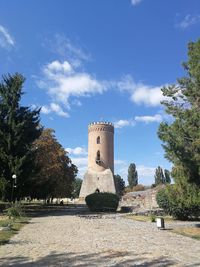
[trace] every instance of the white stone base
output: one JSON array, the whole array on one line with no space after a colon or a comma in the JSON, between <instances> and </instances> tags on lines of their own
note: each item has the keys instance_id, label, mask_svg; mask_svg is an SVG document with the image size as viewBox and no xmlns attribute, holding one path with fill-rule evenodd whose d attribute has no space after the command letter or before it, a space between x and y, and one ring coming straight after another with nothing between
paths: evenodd
<instances>
[{"instance_id":1,"label":"white stone base","mask_svg":"<svg viewBox=\"0 0 200 267\"><path fill-rule=\"evenodd\" d=\"M106 170L102 172L98 172L91 170L89 170L85 173L81 189L79 197L81 198L85 198L88 195L94 193L98 188L99 192L107 192L116 193L113 174L111 170L110 169L106 169Z\"/></svg>"}]
</instances>

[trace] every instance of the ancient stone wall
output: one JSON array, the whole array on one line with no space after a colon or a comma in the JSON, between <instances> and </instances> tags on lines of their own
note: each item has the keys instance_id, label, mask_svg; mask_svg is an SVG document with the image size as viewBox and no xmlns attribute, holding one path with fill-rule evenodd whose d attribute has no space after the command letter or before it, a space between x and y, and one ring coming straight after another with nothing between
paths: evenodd
<instances>
[{"instance_id":1,"label":"ancient stone wall","mask_svg":"<svg viewBox=\"0 0 200 267\"><path fill-rule=\"evenodd\" d=\"M158 208L158 205L156 201L156 195L159 189L161 188L155 188L153 189L148 189L144 191L131 192L124 195L122 198L120 205L121 206L134 207L132 208L144 210L149 210Z\"/></svg>"}]
</instances>

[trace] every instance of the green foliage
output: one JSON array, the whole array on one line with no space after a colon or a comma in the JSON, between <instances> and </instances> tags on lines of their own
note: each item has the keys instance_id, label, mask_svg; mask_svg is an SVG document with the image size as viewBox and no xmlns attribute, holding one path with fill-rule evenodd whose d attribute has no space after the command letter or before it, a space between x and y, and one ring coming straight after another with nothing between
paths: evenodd
<instances>
[{"instance_id":1,"label":"green foliage","mask_svg":"<svg viewBox=\"0 0 200 267\"><path fill-rule=\"evenodd\" d=\"M170 184L171 182L171 178L170 171L166 169L164 171L165 180L165 184Z\"/></svg>"},{"instance_id":2,"label":"green foliage","mask_svg":"<svg viewBox=\"0 0 200 267\"><path fill-rule=\"evenodd\" d=\"M3 200L5 199L6 189L8 185L8 181L3 177L0 177L0 199Z\"/></svg>"},{"instance_id":3,"label":"green foliage","mask_svg":"<svg viewBox=\"0 0 200 267\"><path fill-rule=\"evenodd\" d=\"M168 197L166 188L163 188L159 190L156 195L156 200L160 208L162 208L165 212L167 214L171 213L170 212L170 205Z\"/></svg>"},{"instance_id":4,"label":"green foliage","mask_svg":"<svg viewBox=\"0 0 200 267\"><path fill-rule=\"evenodd\" d=\"M194 185L187 184L183 185L178 184L174 185L168 186L164 189L161 189L157 194L156 199L159 206L161 208L168 214L173 216L174 218L183 220L190 219L194 219L199 217L200 215L200 190Z\"/></svg>"},{"instance_id":5,"label":"green foliage","mask_svg":"<svg viewBox=\"0 0 200 267\"><path fill-rule=\"evenodd\" d=\"M33 198L45 198L43 199L58 197L68 197L72 195L73 189L73 183L75 179L77 172L77 167L72 163L65 150L57 140L53 129L43 129L43 130L40 136L34 143L32 148L35 152L35 165L37 168L37 172L32 178L30 182L30 188L29 195Z\"/></svg>"},{"instance_id":6,"label":"green foliage","mask_svg":"<svg viewBox=\"0 0 200 267\"><path fill-rule=\"evenodd\" d=\"M176 183L182 179L189 183L193 183L200 187L200 38L198 41L189 43L188 48L188 61L183 64L187 76L180 79L179 78L176 84L162 88L163 95L166 96L166 100L161 103L165 106L166 113L173 117L172 123L164 122L161 123L158 131L158 137L162 140L166 158L170 160L174 165L175 168L181 169L182 176L179 171L177 177L175 171L173 177Z\"/></svg>"},{"instance_id":7,"label":"green foliage","mask_svg":"<svg viewBox=\"0 0 200 267\"><path fill-rule=\"evenodd\" d=\"M90 210L90 211L95 212L111 211L113 212L117 210L118 205L119 201L119 197L116 194L104 192L100 193L95 193L88 195L85 199L86 203Z\"/></svg>"},{"instance_id":8,"label":"green foliage","mask_svg":"<svg viewBox=\"0 0 200 267\"><path fill-rule=\"evenodd\" d=\"M132 188L132 187L137 185L138 183L138 174L136 169L136 165L133 163L132 162L129 166L128 171L128 179L129 187Z\"/></svg>"},{"instance_id":9,"label":"green foliage","mask_svg":"<svg viewBox=\"0 0 200 267\"><path fill-rule=\"evenodd\" d=\"M154 214L150 214L150 221L152 222L156 222L156 216Z\"/></svg>"},{"instance_id":10,"label":"green foliage","mask_svg":"<svg viewBox=\"0 0 200 267\"><path fill-rule=\"evenodd\" d=\"M74 198L78 198L80 193L82 182L83 182L82 179L78 178L77 177L73 183L73 191L72 195Z\"/></svg>"},{"instance_id":11,"label":"green foliage","mask_svg":"<svg viewBox=\"0 0 200 267\"><path fill-rule=\"evenodd\" d=\"M143 191L145 190L145 186L141 184L138 184L132 188L132 192Z\"/></svg>"},{"instance_id":12,"label":"green foliage","mask_svg":"<svg viewBox=\"0 0 200 267\"><path fill-rule=\"evenodd\" d=\"M165 179L162 168L161 168L159 165L157 169L156 167L154 178L155 178L155 185L164 184L165 183Z\"/></svg>"},{"instance_id":13,"label":"green foliage","mask_svg":"<svg viewBox=\"0 0 200 267\"><path fill-rule=\"evenodd\" d=\"M125 193L134 192L140 191L144 191L146 189L144 185L140 184L137 185L131 188L130 187L126 187L125 189Z\"/></svg>"},{"instance_id":14,"label":"green foliage","mask_svg":"<svg viewBox=\"0 0 200 267\"><path fill-rule=\"evenodd\" d=\"M2 216L2 220L0 220L0 227L7 227L7 230L1 231L0 232L0 245L3 245L9 242L10 238L15 234L17 234L20 229L26 224L28 223L28 218L22 217L15 219L17 220L5 219Z\"/></svg>"},{"instance_id":15,"label":"green foliage","mask_svg":"<svg viewBox=\"0 0 200 267\"><path fill-rule=\"evenodd\" d=\"M6 209L6 215L10 218L8 219L12 219L14 220L21 217L22 216L22 212L21 205L19 204L13 204L10 208Z\"/></svg>"},{"instance_id":16,"label":"green foliage","mask_svg":"<svg viewBox=\"0 0 200 267\"><path fill-rule=\"evenodd\" d=\"M170 170L169 172L166 168L163 173L163 170L159 165L157 169L156 167L154 178L155 178L155 183L151 186L154 187L161 184L170 184L171 182Z\"/></svg>"},{"instance_id":17,"label":"green foliage","mask_svg":"<svg viewBox=\"0 0 200 267\"><path fill-rule=\"evenodd\" d=\"M114 179L116 191L117 195L122 196L125 188L125 182L121 177L120 175L114 175Z\"/></svg>"},{"instance_id":18,"label":"green foliage","mask_svg":"<svg viewBox=\"0 0 200 267\"><path fill-rule=\"evenodd\" d=\"M2 81L0 84L0 164L0 174L8 183L5 189L5 198L10 199L12 187L12 175L16 174L18 179L17 180L18 185L15 191L15 197L21 197L26 194L26 191L28 187L28 181L34 168L34 155L31 150L31 146L35 139L38 138L41 132L41 127L39 127L39 115L40 111L39 109L31 111L28 107L21 106L20 103L23 92L22 91L23 84L25 80L23 76L17 73L12 75L3 76Z\"/></svg>"}]
</instances>

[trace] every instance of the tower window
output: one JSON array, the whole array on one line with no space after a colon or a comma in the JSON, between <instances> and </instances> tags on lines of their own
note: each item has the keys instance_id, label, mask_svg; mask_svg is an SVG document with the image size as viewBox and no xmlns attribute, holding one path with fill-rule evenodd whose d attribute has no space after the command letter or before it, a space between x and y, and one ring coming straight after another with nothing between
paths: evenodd
<instances>
[{"instance_id":1,"label":"tower window","mask_svg":"<svg viewBox=\"0 0 200 267\"><path fill-rule=\"evenodd\" d=\"M97 160L100 160L100 151L98 149L97 154Z\"/></svg>"},{"instance_id":2,"label":"tower window","mask_svg":"<svg viewBox=\"0 0 200 267\"><path fill-rule=\"evenodd\" d=\"M97 144L100 144L100 136L98 136L97 139Z\"/></svg>"}]
</instances>

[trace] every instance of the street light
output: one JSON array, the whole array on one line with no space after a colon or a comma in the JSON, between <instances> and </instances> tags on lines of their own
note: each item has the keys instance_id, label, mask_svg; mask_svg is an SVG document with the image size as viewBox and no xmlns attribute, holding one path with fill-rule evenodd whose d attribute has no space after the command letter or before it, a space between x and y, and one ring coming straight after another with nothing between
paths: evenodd
<instances>
[{"instance_id":1,"label":"street light","mask_svg":"<svg viewBox=\"0 0 200 267\"><path fill-rule=\"evenodd\" d=\"M13 174L12 177L13 181L12 186L11 201L11 204L13 200L13 196L14 188L16 188L17 187L16 182L17 177L16 174Z\"/></svg>"}]
</instances>

